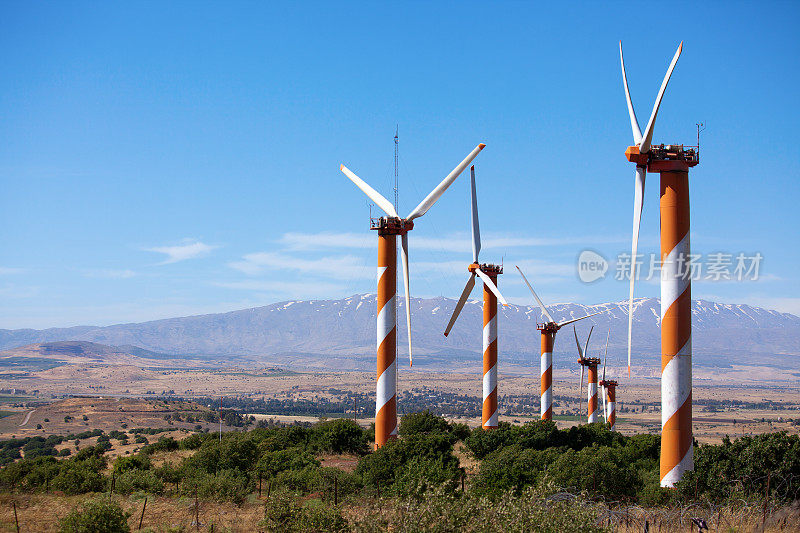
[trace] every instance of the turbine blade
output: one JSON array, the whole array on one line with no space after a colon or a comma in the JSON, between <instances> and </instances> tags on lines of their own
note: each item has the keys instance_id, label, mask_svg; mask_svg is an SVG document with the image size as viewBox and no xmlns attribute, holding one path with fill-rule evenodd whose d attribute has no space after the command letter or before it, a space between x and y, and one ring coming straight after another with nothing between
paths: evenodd
<instances>
[{"instance_id":1,"label":"turbine blade","mask_svg":"<svg viewBox=\"0 0 800 533\"><path fill-rule=\"evenodd\" d=\"M479 269L476 269L477 275L481 278L484 283L489 289L498 299L504 306L509 306L505 298L504 298L495 284L489 276Z\"/></svg>"},{"instance_id":2,"label":"turbine blade","mask_svg":"<svg viewBox=\"0 0 800 533\"><path fill-rule=\"evenodd\" d=\"M644 133L642 143L640 146L640 153L647 153L650 149L654 126L661 101L672 73L680 55L681 54L683 42L681 42L674 56L662 83L649 120Z\"/></svg>"},{"instance_id":3,"label":"turbine blade","mask_svg":"<svg viewBox=\"0 0 800 533\"><path fill-rule=\"evenodd\" d=\"M610 330L609 328L607 335L607 340L605 349L605 353L603 365L603 378L602 378L605 382L606 376L606 367L608 350L608 346L610 335Z\"/></svg>"},{"instance_id":4,"label":"turbine blade","mask_svg":"<svg viewBox=\"0 0 800 533\"><path fill-rule=\"evenodd\" d=\"M582 402L584 399L582 395L582 387L584 378L584 374L585 368L583 364L581 364L581 371L579 389L579 400L580 398L579 405L581 400ZM587 408L587 415L588 413L588 406Z\"/></svg>"},{"instance_id":5,"label":"turbine blade","mask_svg":"<svg viewBox=\"0 0 800 533\"><path fill-rule=\"evenodd\" d=\"M635 185L633 227L631 265L629 287L628 328L628 343L627 347L628 361L628 374L630 378L631 356L632 325L633 319L633 304L634 288L636 276L636 263L638 251L638 242L643 204L643 196L645 187L646 169L643 167L636 167Z\"/></svg>"},{"instance_id":6,"label":"turbine blade","mask_svg":"<svg viewBox=\"0 0 800 533\"><path fill-rule=\"evenodd\" d=\"M393 205L384 197L342 164L339 169L360 189L379 207L390 216L397 218L399 217Z\"/></svg>"},{"instance_id":7,"label":"turbine blade","mask_svg":"<svg viewBox=\"0 0 800 533\"><path fill-rule=\"evenodd\" d=\"M518 266L516 266L517 270L519 271L530 291L539 305L543 313L546 315L550 322L555 322L548 310L543 303L534 290L531 285L528 281L524 274Z\"/></svg>"},{"instance_id":8,"label":"turbine blade","mask_svg":"<svg viewBox=\"0 0 800 533\"><path fill-rule=\"evenodd\" d=\"M619 44L620 57L623 82L632 131L634 140L634 144L639 145L642 140L642 134L639 127L630 95L629 90L623 56L621 40Z\"/></svg>"},{"instance_id":9,"label":"turbine blade","mask_svg":"<svg viewBox=\"0 0 800 533\"><path fill-rule=\"evenodd\" d=\"M606 310L596 312L582 317L566 320L559 323L556 325L560 328L566 325L568 325L581 320L597 315L608 311L608 309L604 309Z\"/></svg>"},{"instance_id":10,"label":"turbine blade","mask_svg":"<svg viewBox=\"0 0 800 533\"><path fill-rule=\"evenodd\" d=\"M409 271L408 246L408 234L404 233L402 236L401 245L401 254L403 273L404 286L406 302L406 312L408 335L409 360L410 366L413 366L411 331L410 303Z\"/></svg>"},{"instance_id":11,"label":"turbine blade","mask_svg":"<svg viewBox=\"0 0 800 533\"><path fill-rule=\"evenodd\" d=\"M409 221L422 216L428 211L445 191L472 161L485 146L482 142L458 165L445 178L407 217Z\"/></svg>"},{"instance_id":12,"label":"turbine blade","mask_svg":"<svg viewBox=\"0 0 800 533\"><path fill-rule=\"evenodd\" d=\"M447 337L473 289L475 284L475 274L472 273L466 284L466 285L457 303L444 334Z\"/></svg>"},{"instance_id":13,"label":"turbine blade","mask_svg":"<svg viewBox=\"0 0 800 533\"><path fill-rule=\"evenodd\" d=\"M590 331L585 344L584 351L584 356L588 355L588 345L593 329L594 326L591 326Z\"/></svg>"},{"instance_id":14,"label":"turbine blade","mask_svg":"<svg viewBox=\"0 0 800 533\"><path fill-rule=\"evenodd\" d=\"M577 348L580 360L584 358L584 355L581 347L577 337L577 334L575 326L573 326L574 335Z\"/></svg>"},{"instance_id":15,"label":"turbine blade","mask_svg":"<svg viewBox=\"0 0 800 533\"><path fill-rule=\"evenodd\" d=\"M472 216L472 227L471 225L473 242L472 244L473 248L473 262L477 264L481 245L477 203L476 184L475 179L474 164L471 168L471 194Z\"/></svg>"}]
</instances>

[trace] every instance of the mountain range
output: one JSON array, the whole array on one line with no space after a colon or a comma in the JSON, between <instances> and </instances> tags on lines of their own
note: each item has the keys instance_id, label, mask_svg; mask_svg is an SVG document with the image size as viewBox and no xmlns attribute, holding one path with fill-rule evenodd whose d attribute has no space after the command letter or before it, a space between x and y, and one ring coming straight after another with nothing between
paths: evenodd
<instances>
[{"instance_id":1,"label":"mountain range","mask_svg":"<svg viewBox=\"0 0 800 533\"><path fill-rule=\"evenodd\" d=\"M86 341L100 345L95 356L102 359L104 351L149 359L196 358L288 365L308 364L333 370L362 369L374 367L376 295L366 294L335 300L288 301L266 306L230 312L99 327L81 326L67 328L0 330L0 351L43 343L33 351L77 350L75 342L48 348L47 343L66 341ZM693 349L695 365L722 368L745 364L794 370L800 360L800 317L763 308L693 300ZM477 362L481 355L482 301L469 300L449 337L442 334L456 301L440 297L428 299L411 298L415 365L446 367ZM625 365L627 326L627 301L594 305L554 304L549 308L556 321L600 311L606 312L576 324L579 338L585 339L591 325L595 325L589 353L596 356L604 348L606 334L609 330L609 364ZM540 337L535 325L543 320L539 307L512 305L499 309L499 330L500 354L511 364L537 365ZM658 368L660 348L660 304L657 298L638 298L634 303L633 365L653 369ZM556 342L556 366L574 365L576 350L571 326L559 332ZM403 299L398 301L398 349L400 357L407 356Z\"/></svg>"}]
</instances>

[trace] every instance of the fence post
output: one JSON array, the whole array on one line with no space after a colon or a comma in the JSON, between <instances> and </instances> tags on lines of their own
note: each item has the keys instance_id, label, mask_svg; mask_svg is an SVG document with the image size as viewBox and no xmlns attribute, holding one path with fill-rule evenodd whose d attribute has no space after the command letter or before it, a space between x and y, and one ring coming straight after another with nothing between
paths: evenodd
<instances>
[{"instance_id":1,"label":"fence post","mask_svg":"<svg viewBox=\"0 0 800 533\"><path fill-rule=\"evenodd\" d=\"M19 533L20 531L19 523L18 518L17 512L16 503L15 501L12 501L13 508L15 521L16 533Z\"/></svg>"},{"instance_id":2,"label":"fence post","mask_svg":"<svg viewBox=\"0 0 800 533\"><path fill-rule=\"evenodd\" d=\"M262 495L262 475L259 471L259 477L258 494L258 498L260 499Z\"/></svg>"},{"instance_id":3,"label":"fence post","mask_svg":"<svg viewBox=\"0 0 800 533\"><path fill-rule=\"evenodd\" d=\"M145 512L147 501L147 495L144 500L143 508L141 513L139 525L138 529L140 530L142 529L144 514L145 516Z\"/></svg>"}]
</instances>

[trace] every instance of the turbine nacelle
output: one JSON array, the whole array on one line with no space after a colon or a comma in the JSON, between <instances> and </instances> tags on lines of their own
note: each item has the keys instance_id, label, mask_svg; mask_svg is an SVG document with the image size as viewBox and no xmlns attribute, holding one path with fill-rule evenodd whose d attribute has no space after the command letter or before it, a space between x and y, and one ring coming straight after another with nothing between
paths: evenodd
<instances>
[{"instance_id":1,"label":"turbine nacelle","mask_svg":"<svg viewBox=\"0 0 800 533\"><path fill-rule=\"evenodd\" d=\"M470 273L475 273L478 269L488 275L499 275L503 273L503 269L502 266L490 264L485 264L473 263L467 266Z\"/></svg>"},{"instance_id":2,"label":"turbine nacelle","mask_svg":"<svg viewBox=\"0 0 800 533\"><path fill-rule=\"evenodd\" d=\"M411 220L404 219L397 217L379 217L379 218L371 220L370 229L373 230L377 230L383 234L396 235L403 235L414 228L414 222Z\"/></svg>"}]
</instances>

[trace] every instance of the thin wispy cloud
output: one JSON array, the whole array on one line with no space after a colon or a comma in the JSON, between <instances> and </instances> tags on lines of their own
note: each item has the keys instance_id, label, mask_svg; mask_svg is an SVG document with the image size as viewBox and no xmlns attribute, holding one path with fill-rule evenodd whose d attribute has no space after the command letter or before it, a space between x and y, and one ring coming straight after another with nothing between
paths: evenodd
<instances>
[{"instance_id":1,"label":"thin wispy cloud","mask_svg":"<svg viewBox=\"0 0 800 533\"><path fill-rule=\"evenodd\" d=\"M22 273L24 272L24 269L18 268L4 267L0 267L0 275L10 275Z\"/></svg>"},{"instance_id":2,"label":"thin wispy cloud","mask_svg":"<svg viewBox=\"0 0 800 533\"><path fill-rule=\"evenodd\" d=\"M374 236L369 233L326 232L312 233L285 232L278 242L289 250L296 251L314 251L326 249L367 249L375 247ZM482 240L482 249L502 249L547 246L578 245L591 245L628 242L629 237L624 235L614 236L592 236L549 238L538 238L498 234L488 234ZM412 247L418 250L449 252L462 252L471 250L471 238L466 233L458 233L445 237L418 237L410 234L409 240L413 242Z\"/></svg>"},{"instance_id":3,"label":"thin wispy cloud","mask_svg":"<svg viewBox=\"0 0 800 533\"><path fill-rule=\"evenodd\" d=\"M258 252L245 255L241 260L228 263L229 267L248 275L253 276L269 273L281 273L287 270L313 275L318 277L338 279L351 279L355 277L374 278L374 270L367 265L364 258L349 255L324 257L316 259L307 259L280 252Z\"/></svg>"},{"instance_id":4,"label":"thin wispy cloud","mask_svg":"<svg viewBox=\"0 0 800 533\"><path fill-rule=\"evenodd\" d=\"M135 271L127 269L93 269L84 271L84 276L91 278L114 279L129 279L138 275Z\"/></svg>"},{"instance_id":5,"label":"thin wispy cloud","mask_svg":"<svg viewBox=\"0 0 800 533\"><path fill-rule=\"evenodd\" d=\"M245 280L243 281L219 282L212 283L214 286L231 289L265 293L280 297L289 296L293 298L320 298L326 295L339 294L343 291L344 287L336 283L313 281L315 282L295 282L279 280Z\"/></svg>"},{"instance_id":6,"label":"thin wispy cloud","mask_svg":"<svg viewBox=\"0 0 800 533\"><path fill-rule=\"evenodd\" d=\"M197 240L185 240L183 244L172 246L167 246L144 248L145 251L158 253L166 255L166 259L158 264L171 264L190 259L202 257L207 255L219 246L209 245Z\"/></svg>"}]
</instances>

